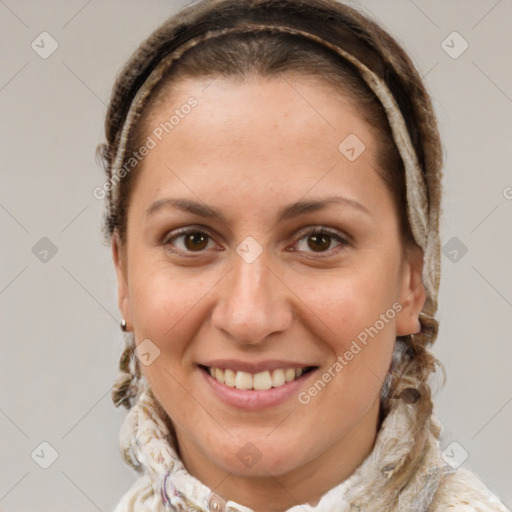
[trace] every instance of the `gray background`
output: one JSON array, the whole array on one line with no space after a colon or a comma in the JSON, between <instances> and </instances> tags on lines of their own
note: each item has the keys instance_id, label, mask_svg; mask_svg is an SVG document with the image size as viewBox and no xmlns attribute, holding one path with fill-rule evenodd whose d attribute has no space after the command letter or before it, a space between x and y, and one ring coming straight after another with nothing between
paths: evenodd
<instances>
[{"instance_id":1,"label":"gray background","mask_svg":"<svg viewBox=\"0 0 512 512\"><path fill-rule=\"evenodd\" d=\"M0 297L1 304L0 473L0 511L110 511L137 476L121 461L116 440L125 412L115 409L109 397L122 347L115 282L109 249L103 244L100 229L103 203L94 198L91 191L103 181L102 171L95 162L94 149L102 140L105 106L115 74L133 50L156 26L185 3L176 1L94 0L27 1L0 0L1 68L0 72L1 152L2 185L0 194L1 252ZM446 151L444 212L441 236L445 248L439 318L442 326L435 350L447 370L447 385L434 396L437 414L444 426L441 444L455 465L461 463L474 472L511 508L512 504L512 371L511 315L512 309L512 176L510 171L512 122L512 82L510 69L512 2L508 0L414 0L365 0L354 4L381 23L408 49L433 97ZM30 45L46 30L60 46L45 60ZM47 441L59 455L47 470L38 465L51 462L51 449L39 443ZM470 47L455 59L464 42L457 36L445 39L456 30Z\"/></svg>"}]
</instances>

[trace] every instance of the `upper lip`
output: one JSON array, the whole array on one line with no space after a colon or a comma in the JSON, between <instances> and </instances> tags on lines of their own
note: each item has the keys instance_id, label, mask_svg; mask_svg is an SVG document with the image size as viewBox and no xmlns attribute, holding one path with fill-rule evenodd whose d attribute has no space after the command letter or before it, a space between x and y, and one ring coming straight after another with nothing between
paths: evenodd
<instances>
[{"instance_id":1,"label":"upper lip","mask_svg":"<svg viewBox=\"0 0 512 512\"><path fill-rule=\"evenodd\" d=\"M255 362L251 360L251 362L233 359L214 359L216 360L211 360L200 363L201 365L209 367L224 369L230 369L236 371L244 371L250 373L256 373L268 370L294 368L302 368L311 367L315 365L291 361L277 360L267 360Z\"/></svg>"}]
</instances>

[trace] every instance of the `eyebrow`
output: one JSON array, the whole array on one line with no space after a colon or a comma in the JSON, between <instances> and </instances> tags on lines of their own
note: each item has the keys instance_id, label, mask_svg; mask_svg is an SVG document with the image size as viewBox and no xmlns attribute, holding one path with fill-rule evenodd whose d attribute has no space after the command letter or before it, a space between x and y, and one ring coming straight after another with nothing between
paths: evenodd
<instances>
[{"instance_id":1,"label":"eyebrow","mask_svg":"<svg viewBox=\"0 0 512 512\"><path fill-rule=\"evenodd\" d=\"M277 216L277 222L287 220L310 213L322 210L332 204L338 204L350 207L371 216L371 214L368 208L355 200L344 197L335 196L314 200L304 200L293 203L281 209ZM216 208L194 200L179 198L164 198L154 202L146 211L146 216L150 217L162 210L170 208L174 208L206 218L212 218L217 219L224 223L228 223L226 217Z\"/></svg>"}]
</instances>

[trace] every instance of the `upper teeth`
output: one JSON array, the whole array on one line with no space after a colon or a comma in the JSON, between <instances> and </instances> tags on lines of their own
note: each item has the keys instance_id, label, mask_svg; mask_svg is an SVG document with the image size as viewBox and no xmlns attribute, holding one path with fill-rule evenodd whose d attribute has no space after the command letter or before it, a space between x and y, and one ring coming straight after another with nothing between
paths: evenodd
<instances>
[{"instance_id":1,"label":"upper teeth","mask_svg":"<svg viewBox=\"0 0 512 512\"><path fill-rule=\"evenodd\" d=\"M211 368L209 368L209 374L219 382L224 384L229 387L235 387L241 390L267 390L273 387L279 387L301 376L303 372L303 368L296 368L278 369L270 371L265 371L254 374L242 371L236 371L229 369Z\"/></svg>"}]
</instances>

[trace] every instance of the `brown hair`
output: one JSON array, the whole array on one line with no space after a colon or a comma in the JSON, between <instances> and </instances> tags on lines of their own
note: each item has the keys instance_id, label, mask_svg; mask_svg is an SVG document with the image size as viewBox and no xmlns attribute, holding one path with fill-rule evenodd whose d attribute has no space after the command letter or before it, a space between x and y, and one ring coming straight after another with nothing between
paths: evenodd
<instances>
[{"instance_id":1,"label":"brown hair","mask_svg":"<svg viewBox=\"0 0 512 512\"><path fill-rule=\"evenodd\" d=\"M134 97L158 63L188 41L210 30L254 24L286 26L313 34L348 51L384 81L394 97L405 121L427 187L429 208L440 208L441 148L437 126L430 99L412 62L395 40L375 23L350 7L333 0L211 0L199 2L169 19L138 48L119 75L114 86L105 125L107 142L98 148L108 180L112 180L113 164L121 142L121 132ZM308 77L314 77L338 89L341 95L353 102L362 118L377 132L379 141L377 170L388 186L394 198L404 244L414 243L408 218L403 162L395 144L383 106L352 64L342 59L326 46L296 35L269 31L254 33L232 33L208 39L183 52L164 74L139 111L126 143L125 160L139 147L148 129L149 114L170 91L174 83L183 78L223 77L243 80L250 76L272 77L288 72ZM435 367L436 359L425 349L437 337L438 323L433 317L437 307L437 297L427 297L421 318L422 333L402 337L408 348L399 367L392 371L385 387L387 396L396 397L416 381L423 383L419 399L423 400L425 415L430 414L432 406L426 379ZM125 243L127 214L131 195L137 176L135 168L119 182L119 193L116 200L109 192L104 228L107 239L115 233ZM124 357L120 368L125 374L113 394L115 403L130 406L128 359ZM439 230L437 225L430 225L430 230Z\"/></svg>"}]
</instances>

